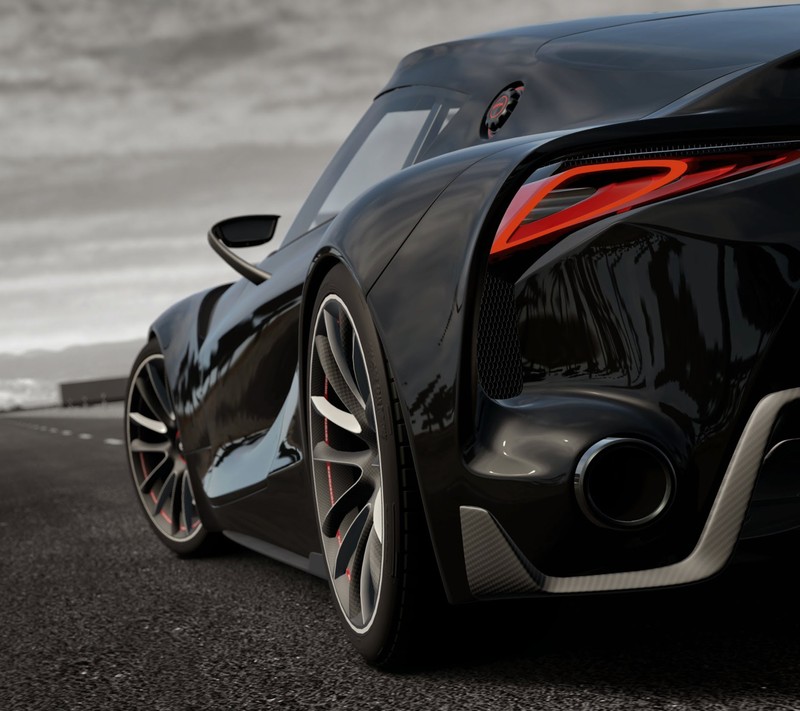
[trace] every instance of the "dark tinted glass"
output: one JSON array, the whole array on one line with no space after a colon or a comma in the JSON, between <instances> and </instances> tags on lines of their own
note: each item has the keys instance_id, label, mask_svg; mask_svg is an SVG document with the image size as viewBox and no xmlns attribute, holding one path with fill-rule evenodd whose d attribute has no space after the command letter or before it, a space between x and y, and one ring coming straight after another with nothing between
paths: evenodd
<instances>
[{"instance_id":1,"label":"dark tinted glass","mask_svg":"<svg viewBox=\"0 0 800 711\"><path fill-rule=\"evenodd\" d=\"M311 193L287 234L286 241L290 241L331 219L356 197L377 183L398 171L420 161L432 153L431 149L441 136L460 107L463 97L459 93L429 88L411 87L392 91L378 98L373 104L337 153Z\"/></svg>"}]
</instances>

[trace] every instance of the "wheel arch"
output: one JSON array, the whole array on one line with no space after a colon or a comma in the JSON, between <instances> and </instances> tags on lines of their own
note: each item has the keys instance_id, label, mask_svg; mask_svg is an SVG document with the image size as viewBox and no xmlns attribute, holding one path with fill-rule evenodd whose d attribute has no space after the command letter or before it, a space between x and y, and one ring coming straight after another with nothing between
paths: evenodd
<instances>
[{"instance_id":1,"label":"wheel arch","mask_svg":"<svg viewBox=\"0 0 800 711\"><path fill-rule=\"evenodd\" d=\"M309 269L303 288L300 311L298 336L300 340L298 350L300 363L305 364L308 354L308 334L312 314L313 306L325 276L336 266L340 264L346 265L352 276L353 272L339 251L326 247L314 258Z\"/></svg>"},{"instance_id":2,"label":"wheel arch","mask_svg":"<svg viewBox=\"0 0 800 711\"><path fill-rule=\"evenodd\" d=\"M375 326L375 330L387 370L387 374L391 387L395 387L395 377L391 357L386 347L373 305L367 297L368 291L353 267L341 252L334 248L326 248L319 253L312 263L304 287L299 322L299 363L301 368L300 389L300 406L303 425L302 430L304 447L308 453L308 384L305 376L309 357L309 336L314 305L325 277L336 267L340 265L344 266L359 289ZM411 433L408 412L401 399L400 413L406 433ZM412 447L407 446L409 461L418 489L419 485L417 470Z\"/></svg>"},{"instance_id":3,"label":"wheel arch","mask_svg":"<svg viewBox=\"0 0 800 711\"><path fill-rule=\"evenodd\" d=\"M344 259L340 252L330 247L324 247L313 259L309 268L303 287L298 324L298 352L299 388L300 392L299 403L299 412L302 425L300 429L304 454L307 464L308 476L311 477L312 458L310 453L308 425L309 419L307 374L309 353L309 333L311 326L313 307L325 277L339 264L346 265L352 276L352 270Z\"/></svg>"},{"instance_id":4,"label":"wheel arch","mask_svg":"<svg viewBox=\"0 0 800 711\"><path fill-rule=\"evenodd\" d=\"M372 319L376 322L376 315L367 295L367 289L348 259L337 249L329 247L322 250L312 262L304 286L300 310L298 334L298 362L301 369L300 388L301 395L300 400L301 413L303 418L303 435L306 436L307 408L307 384L305 375L309 354L309 335L313 313L313 307L325 277L336 267L340 265L344 266L361 292ZM393 383L394 377L391 359L381 335L381 330L376 323L376 330L383 356L389 371L389 378ZM404 410L403 416L404 424L408 427L407 416Z\"/></svg>"},{"instance_id":5,"label":"wheel arch","mask_svg":"<svg viewBox=\"0 0 800 711\"><path fill-rule=\"evenodd\" d=\"M342 253L334 248L326 248L321 251L313 261L304 285L300 310L299 325L298 363L302 369L300 379L301 403L304 437L307 420L307 387L305 372L309 354L309 335L313 313L313 307L325 277L337 266L341 265L345 267L360 290L374 324L384 360L387 367L389 380L394 384L395 378L391 356L386 347L376 312L368 297L368 291L356 271ZM409 430L408 414L406 408L402 407L403 425Z\"/></svg>"}]
</instances>

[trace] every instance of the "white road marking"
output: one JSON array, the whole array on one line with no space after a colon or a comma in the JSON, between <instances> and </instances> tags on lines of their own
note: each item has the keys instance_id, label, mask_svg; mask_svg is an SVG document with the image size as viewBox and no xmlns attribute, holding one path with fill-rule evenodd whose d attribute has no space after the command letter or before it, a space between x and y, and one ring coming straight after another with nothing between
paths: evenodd
<instances>
[{"instance_id":1,"label":"white road marking","mask_svg":"<svg viewBox=\"0 0 800 711\"><path fill-rule=\"evenodd\" d=\"M79 439L84 440L88 440L92 439L92 435L88 433L80 433L78 436Z\"/></svg>"},{"instance_id":2,"label":"white road marking","mask_svg":"<svg viewBox=\"0 0 800 711\"><path fill-rule=\"evenodd\" d=\"M72 431L70 430L62 430L61 433L64 436L70 436L72 435Z\"/></svg>"},{"instance_id":3,"label":"white road marking","mask_svg":"<svg viewBox=\"0 0 800 711\"><path fill-rule=\"evenodd\" d=\"M120 446L124 444L122 440L114 438L108 438L104 439L104 444L115 446Z\"/></svg>"},{"instance_id":4,"label":"white road marking","mask_svg":"<svg viewBox=\"0 0 800 711\"><path fill-rule=\"evenodd\" d=\"M48 429L50 433L56 434L60 431L56 428L52 427Z\"/></svg>"}]
</instances>

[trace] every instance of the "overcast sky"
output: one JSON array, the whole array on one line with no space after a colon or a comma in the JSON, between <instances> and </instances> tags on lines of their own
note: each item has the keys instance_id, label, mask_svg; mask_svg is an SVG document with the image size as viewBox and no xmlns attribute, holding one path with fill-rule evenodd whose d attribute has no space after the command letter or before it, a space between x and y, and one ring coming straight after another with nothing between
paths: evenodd
<instances>
[{"instance_id":1,"label":"overcast sky","mask_svg":"<svg viewBox=\"0 0 800 711\"><path fill-rule=\"evenodd\" d=\"M3 154L0 181L0 353L22 353L29 350L144 337L148 325L165 307L185 295L235 276L205 245L205 232L213 221L235 214L277 211L291 216L331 154L405 53L432 43L511 26L597 15L702 7L742 6L753 3L709 0L702 2L629 0L553 2L506 0L404 0L397 2L337 0L71 0L67 2L0 0L0 133Z\"/></svg>"}]
</instances>

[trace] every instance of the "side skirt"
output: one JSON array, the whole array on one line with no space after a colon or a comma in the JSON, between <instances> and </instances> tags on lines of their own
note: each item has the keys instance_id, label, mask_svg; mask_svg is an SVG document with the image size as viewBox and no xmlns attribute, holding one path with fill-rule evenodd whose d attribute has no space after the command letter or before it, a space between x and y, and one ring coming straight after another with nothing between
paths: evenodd
<instances>
[{"instance_id":1,"label":"side skirt","mask_svg":"<svg viewBox=\"0 0 800 711\"><path fill-rule=\"evenodd\" d=\"M241 545L256 552L327 581L328 577L325 565L324 558L321 553L312 552L307 558L303 556L270 543L261 540L252 536L232 531L221 532L228 538Z\"/></svg>"}]
</instances>

